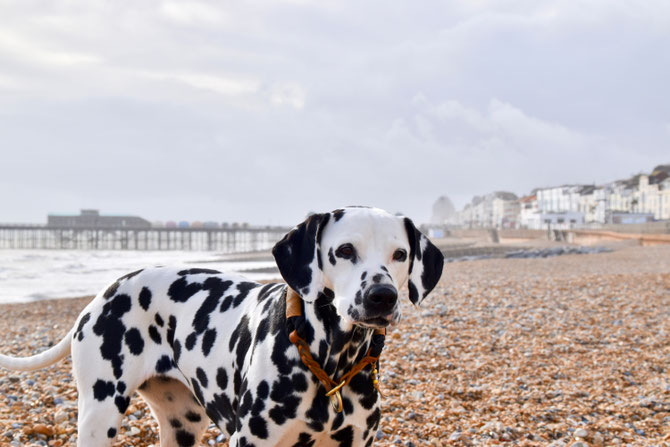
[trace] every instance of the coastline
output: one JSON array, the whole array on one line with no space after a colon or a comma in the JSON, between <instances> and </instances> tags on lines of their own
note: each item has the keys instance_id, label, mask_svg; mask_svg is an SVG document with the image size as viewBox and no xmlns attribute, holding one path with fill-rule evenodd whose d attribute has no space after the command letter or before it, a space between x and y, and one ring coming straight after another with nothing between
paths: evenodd
<instances>
[{"instance_id":1,"label":"coastline","mask_svg":"<svg viewBox=\"0 0 670 447\"><path fill-rule=\"evenodd\" d=\"M253 280L267 280L281 277L273 270L276 266L268 251L248 253L226 254L211 252L172 251L166 252L92 251L57 250L0 250L0 303L11 303L45 301L66 297L94 295L123 275L139 269L155 266L184 266L188 268L196 266L206 266L211 269L244 275Z\"/></svg>"},{"instance_id":2,"label":"coastline","mask_svg":"<svg viewBox=\"0 0 670 447\"><path fill-rule=\"evenodd\" d=\"M383 416L376 446L411 445L497 445L501 443L524 446L571 445L581 439L593 446L618 445L666 445L670 440L670 389L666 371L670 348L667 336L670 331L670 246L625 247L610 253L561 256L543 259L493 259L447 264L440 284L419 309L404 303L402 322L390 330L381 363ZM70 358L46 369L28 373L0 371L0 446L35 445L40 439L53 446L74 446L76 427L76 391L70 375ZM65 336L90 297L17 304L0 304L0 353L26 356L42 351ZM115 446L147 446L157 444L157 426L144 403L135 396ZM205 445L228 445L217 441L220 431L211 427L201 442Z\"/></svg>"}]
</instances>

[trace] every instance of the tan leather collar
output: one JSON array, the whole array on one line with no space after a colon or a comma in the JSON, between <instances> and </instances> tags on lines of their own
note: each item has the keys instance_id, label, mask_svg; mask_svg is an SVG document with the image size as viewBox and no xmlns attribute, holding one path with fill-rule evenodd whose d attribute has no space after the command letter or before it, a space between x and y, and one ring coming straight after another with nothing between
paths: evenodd
<instances>
[{"instance_id":1,"label":"tan leather collar","mask_svg":"<svg viewBox=\"0 0 670 447\"><path fill-rule=\"evenodd\" d=\"M302 316L302 300L298 293L290 287L287 287L286 300L286 318L297 317Z\"/></svg>"}]
</instances>

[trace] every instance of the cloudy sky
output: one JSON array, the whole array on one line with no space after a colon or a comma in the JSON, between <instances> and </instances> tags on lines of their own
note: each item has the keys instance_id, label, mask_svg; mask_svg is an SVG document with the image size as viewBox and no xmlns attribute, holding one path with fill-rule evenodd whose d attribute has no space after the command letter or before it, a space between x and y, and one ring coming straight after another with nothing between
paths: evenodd
<instances>
[{"instance_id":1,"label":"cloudy sky","mask_svg":"<svg viewBox=\"0 0 670 447\"><path fill-rule=\"evenodd\" d=\"M653 165L670 162L670 4L667 0L519 1L498 0L426 1L265 0L229 1L0 0L0 222L43 222L48 212L70 213L89 206L111 214L137 214L153 220L182 219L245 221L261 224L294 224L309 211L322 211L349 204L370 204L426 221L436 197L447 194L459 208L474 195L502 189L524 195L534 187L570 183L601 183L652 169Z\"/></svg>"}]
</instances>

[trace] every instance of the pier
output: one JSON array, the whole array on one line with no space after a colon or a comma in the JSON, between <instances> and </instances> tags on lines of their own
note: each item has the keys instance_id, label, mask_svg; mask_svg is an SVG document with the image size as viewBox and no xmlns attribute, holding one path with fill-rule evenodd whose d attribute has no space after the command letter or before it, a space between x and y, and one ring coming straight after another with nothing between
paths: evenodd
<instances>
[{"instance_id":1,"label":"pier","mask_svg":"<svg viewBox=\"0 0 670 447\"><path fill-rule=\"evenodd\" d=\"M57 249L80 250L176 250L215 251L225 253L235 253L256 251L269 249L288 232L290 228L276 227L215 228L181 228L143 227L139 228L125 227L97 227L9 224L0 224L0 249Z\"/></svg>"}]
</instances>

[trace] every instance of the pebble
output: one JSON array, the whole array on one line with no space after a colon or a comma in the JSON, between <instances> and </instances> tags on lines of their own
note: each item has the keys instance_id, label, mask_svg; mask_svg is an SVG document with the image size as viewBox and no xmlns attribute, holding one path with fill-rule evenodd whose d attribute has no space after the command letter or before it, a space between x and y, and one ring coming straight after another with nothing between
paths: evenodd
<instances>
[{"instance_id":1,"label":"pebble","mask_svg":"<svg viewBox=\"0 0 670 447\"><path fill-rule=\"evenodd\" d=\"M53 428L53 427L45 425L45 424L38 423L31 427L27 427L25 428L29 428L30 432L35 433L41 434L47 436L53 436L55 432Z\"/></svg>"},{"instance_id":2,"label":"pebble","mask_svg":"<svg viewBox=\"0 0 670 447\"><path fill-rule=\"evenodd\" d=\"M588 432L586 429L582 428L578 428L573 432L573 436L579 438L585 438L588 436Z\"/></svg>"},{"instance_id":3,"label":"pebble","mask_svg":"<svg viewBox=\"0 0 670 447\"><path fill-rule=\"evenodd\" d=\"M58 424L62 423L68 420L69 418L66 412L62 410L58 410L54 415L54 421L57 425Z\"/></svg>"},{"instance_id":4,"label":"pebble","mask_svg":"<svg viewBox=\"0 0 670 447\"><path fill-rule=\"evenodd\" d=\"M596 432L592 437L591 442L594 447L600 447L604 446L604 439L602 435L598 432Z\"/></svg>"}]
</instances>

